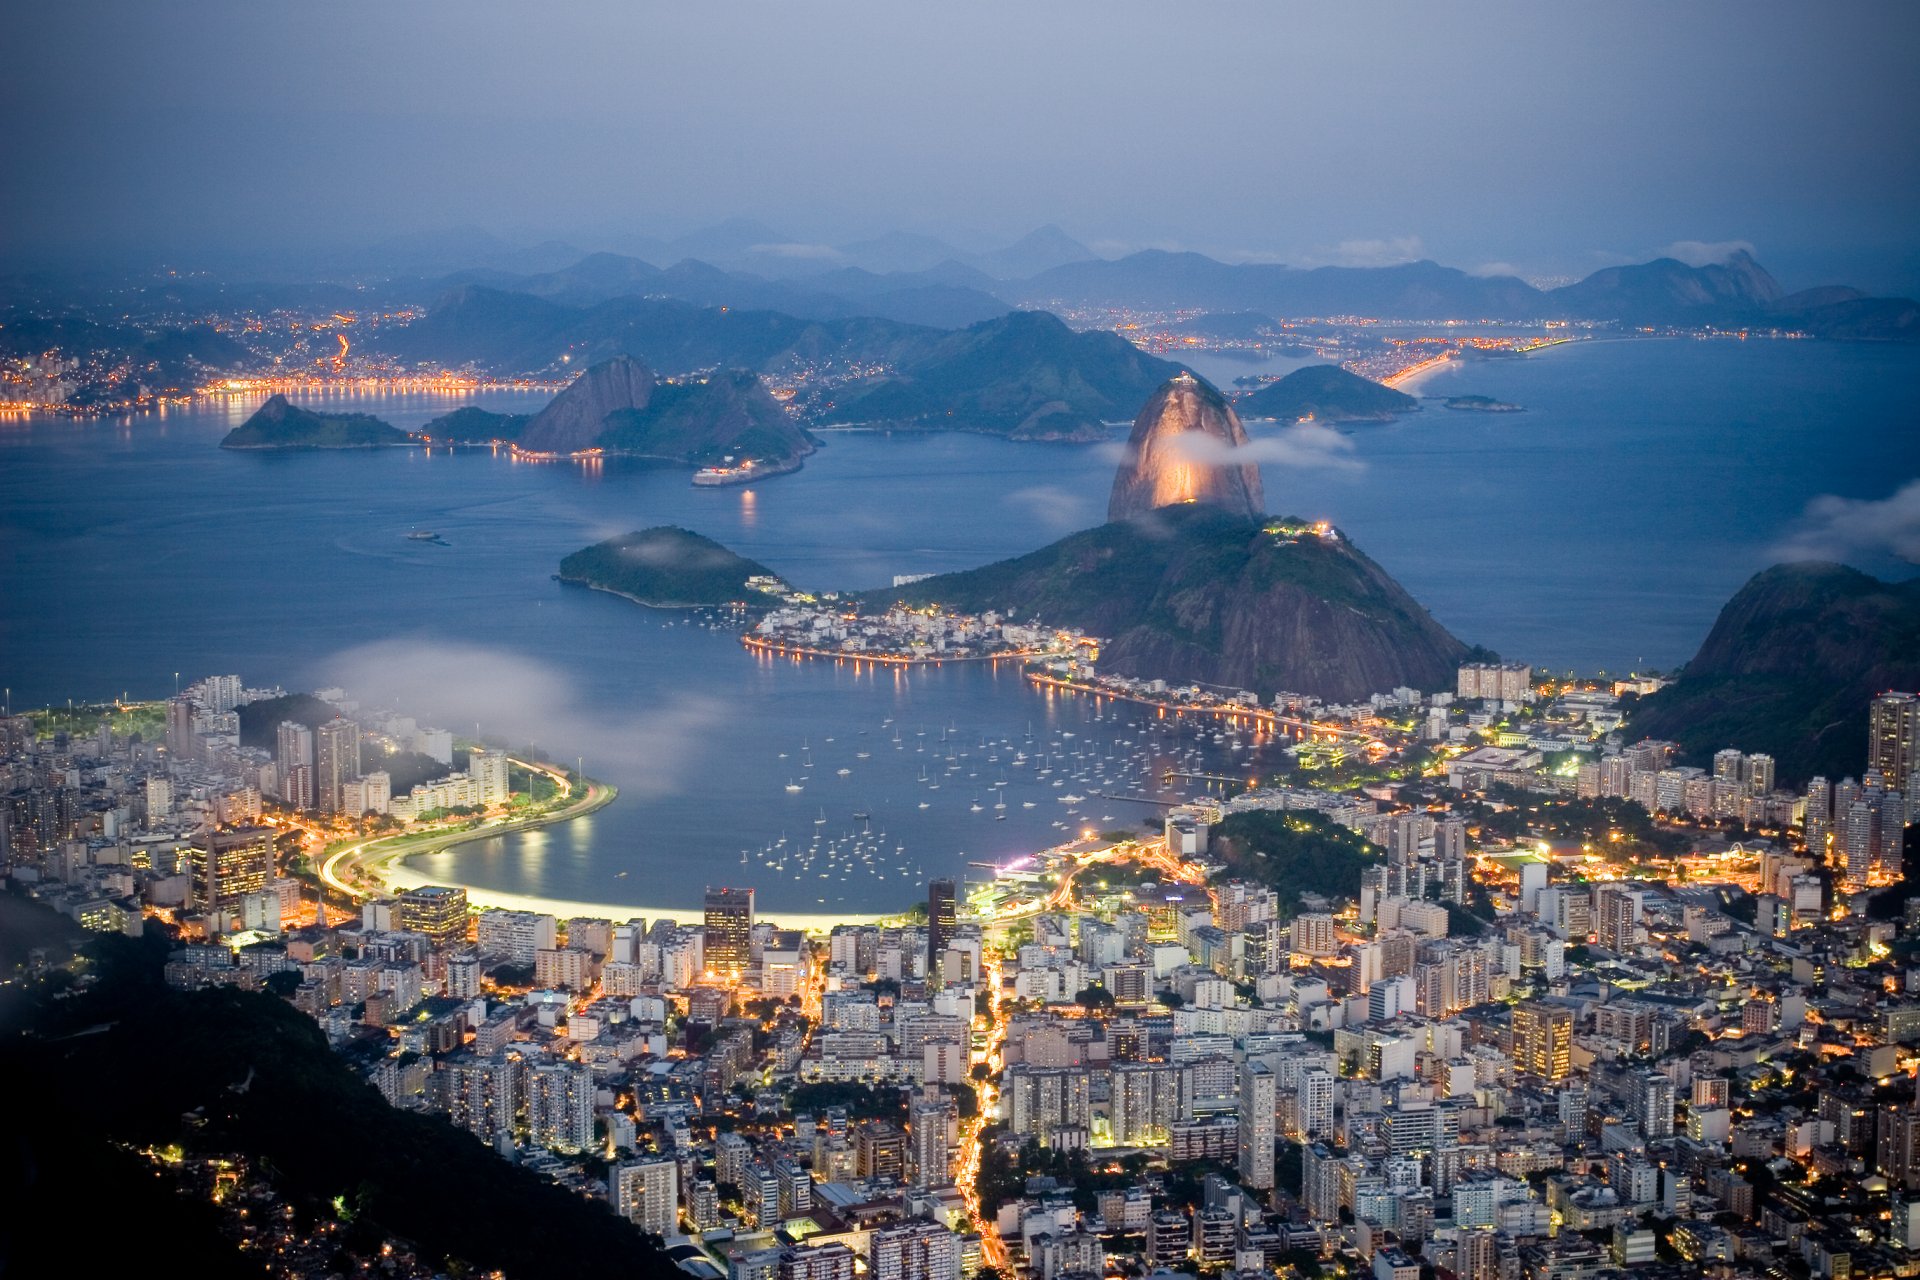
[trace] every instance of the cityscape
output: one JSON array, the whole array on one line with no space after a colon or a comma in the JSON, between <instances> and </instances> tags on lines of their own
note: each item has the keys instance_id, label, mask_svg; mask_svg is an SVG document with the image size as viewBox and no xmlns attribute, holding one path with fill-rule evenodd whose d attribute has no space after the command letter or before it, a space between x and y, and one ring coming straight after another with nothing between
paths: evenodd
<instances>
[{"instance_id":1,"label":"cityscape","mask_svg":"<svg viewBox=\"0 0 1920 1280\"><path fill-rule=\"evenodd\" d=\"M157 12L22 14L4 135L0 304L0 1074L13 1107L0 1157L0 1277L129 1272L251 1280L1912 1280L1920 1271L1920 256L1920 15L1889 4L1420 9L780 6L345 4L322 14L191 1Z\"/></svg>"}]
</instances>

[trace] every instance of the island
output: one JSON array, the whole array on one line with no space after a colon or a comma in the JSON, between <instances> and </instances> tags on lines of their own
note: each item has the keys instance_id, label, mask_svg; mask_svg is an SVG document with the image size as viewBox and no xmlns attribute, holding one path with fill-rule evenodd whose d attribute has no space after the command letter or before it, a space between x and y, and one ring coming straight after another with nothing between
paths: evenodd
<instances>
[{"instance_id":1,"label":"island","mask_svg":"<svg viewBox=\"0 0 1920 1280\"><path fill-rule=\"evenodd\" d=\"M371 415L352 413L327 413L292 405L283 394L275 394L241 425L231 430L220 442L222 448L241 450L308 450L410 446L420 443L416 438Z\"/></svg>"},{"instance_id":2,"label":"island","mask_svg":"<svg viewBox=\"0 0 1920 1280\"><path fill-rule=\"evenodd\" d=\"M503 414L482 409L476 406L463 406L433 419L420 428L420 436L430 444L473 444L488 445L516 442L532 418L530 414Z\"/></svg>"},{"instance_id":3,"label":"island","mask_svg":"<svg viewBox=\"0 0 1920 1280\"><path fill-rule=\"evenodd\" d=\"M1261 389L1239 399L1234 406L1242 418L1266 418L1287 422L1310 418L1322 422L1383 422L1420 408L1418 399L1333 365L1313 365L1298 369Z\"/></svg>"},{"instance_id":4,"label":"island","mask_svg":"<svg viewBox=\"0 0 1920 1280\"><path fill-rule=\"evenodd\" d=\"M1483 395L1459 395L1447 397L1443 400L1443 407L1450 410L1491 413L1513 413L1525 411L1525 406L1501 401Z\"/></svg>"},{"instance_id":5,"label":"island","mask_svg":"<svg viewBox=\"0 0 1920 1280\"><path fill-rule=\"evenodd\" d=\"M660 526L611 538L568 555L561 562L557 580L615 594L653 608L701 608L738 604L783 591L785 587L766 567L737 554L711 539L679 527Z\"/></svg>"}]
</instances>

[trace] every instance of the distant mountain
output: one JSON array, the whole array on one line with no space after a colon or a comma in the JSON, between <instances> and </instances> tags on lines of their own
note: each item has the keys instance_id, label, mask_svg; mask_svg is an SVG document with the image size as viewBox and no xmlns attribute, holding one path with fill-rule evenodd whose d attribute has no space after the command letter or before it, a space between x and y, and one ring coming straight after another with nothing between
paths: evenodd
<instances>
[{"instance_id":1,"label":"distant mountain","mask_svg":"<svg viewBox=\"0 0 1920 1280\"><path fill-rule=\"evenodd\" d=\"M1321 422L1380 421L1420 408L1418 399L1332 365L1315 365L1298 369L1235 402L1235 409L1246 418L1270 418L1289 423L1309 416Z\"/></svg>"},{"instance_id":2,"label":"distant mountain","mask_svg":"<svg viewBox=\"0 0 1920 1280\"><path fill-rule=\"evenodd\" d=\"M1561 313L1578 317L1623 319L1638 323L1687 323L1700 317L1760 313L1780 301L1785 291L1746 251L1735 251L1725 263L1691 266L1668 257L1637 265L1603 269L1574 284L1555 289L1546 296Z\"/></svg>"},{"instance_id":3,"label":"distant mountain","mask_svg":"<svg viewBox=\"0 0 1920 1280\"><path fill-rule=\"evenodd\" d=\"M1179 368L1145 354L1115 334L1102 331L1074 332L1055 316L1042 312L1016 312L940 337L922 357L899 363L896 375L839 388L820 414L829 423L886 423L925 428L951 427L1011 433L1043 410L1061 421L1070 416L1082 432L1127 415Z\"/></svg>"},{"instance_id":4,"label":"distant mountain","mask_svg":"<svg viewBox=\"0 0 1920 1280\"><path fill-rule=\"evenodd\" d=\"M1057 226L1050 224L1034 230L1009 246L976 257L973 265L998 280L1022 279L1069 264L1096 260L1096 254Z\"/></svg>"},{"instance_id":5,"label":"distant mountain","mask_svg":"<svg viewBox=\"0 0 1920 1280\"><path fill-rule=\"evenodd\" d=\"M1110 496L1108 521L1122 521L1168 506L1192 503L1208 505L1256 521L1264 514L1264 496L1258 463L1232 461L1231 451L1248 445L1248 437L1238 417L1218 391L1183 370L1158 389L1136 417Z\"/></svg>"},{"instance_id":6,"label":"distant mountain","mask_svg":"<svg viewBox=\"0 0 1920 1280\"><path fill-rule=\"evenodd\" d=\"M559 270L520 278L493 273L463 273L444 282L449 289L473 284L530 295L570 306L589 307L615 299L632 297L677 298L703 306L776 311L802 319L845 319L874 317L955 329L1007 312L1009 306L986 290L996 283L982 273L950 261L921 272L882 274L851 267L828 269L797 279L774 279L721 268L697 259L684 259L663 270L642 259L609 253L589 255Z\"/></svg>"},{"instance_id":7,"label":"distant mountain","mask_svg":"<svg viewBox=\"0 0 1920 1280\"><path fill-rule=\"evenodd\" d=\"M1163 508L1145 516L1077 533L1027 556L861 597L868 607L935 604L967 612L994 610L1109 637L1099 657L1099 669L1117 674L1228 685L1268 693L1285 690L1348 701L1401 685L1434 690L1450 686L1466 649L1380 568L1342 537L1302 532L1299 521L1257 522L1210 506L1191 504Z\"/></svg>"},{"instance_id":8,"label":"distant mountain","mask_svg":"<svg viewBox=\"0 0 1920 1280\"><path fill-rule=\"evenodd\" d=\"M242 345L210 327L98 321L71 314L46 315L35 308L0 310L0 356L36 363L45 352L57 351L68 360L125 371L111 380L91 381L76 377L66 404L77 407L133 397L145 392L170 395L189 394L220 375L249 370L259 363ZM123 318L130 311L125 300L118 300L112 310ZM179 309L156 304L153 309L175 312Z\"/></svg>"},{"instance_id":9,"label":"distant mountain","mask_svg":"<svg viewBox=\"0 0 1920 1280\"><path fill-rule=\"evenodd\" d=\"M841 256L851 266L873 273L910 273L923 271L963 256L962 251L934 237L898 231L893 231L875 238L838 246Z\"/></svg>"},{"instance_id":10,"label":"distant mountain","mask_svg":"<svg viewBox=\"0 0 1920 1280\"><path fill-rule=\"evenodd\" d=\"M537 373L570 366L577 368L622 354L633 354L655 369L675 373L723 367L745 367L763 371L844 361L861 364L891 364L923 354L943 335L937 330L875 318L813 321L774 311L701 306L676 299L623 297L588 307L565 307L529 295L466 284L437 299L422 320L376 334L373 344L398 358L458 367L472 364L498 373Z\"/></svg>"},{"instance_id":11,"label":"distant mountain","mask_svg":"<svg viewBox=\"0 0 1920 1280\"><path fill-rule=\"evenodd\" d=\"M1400 319L1480 318L1516 320L1566 318L1639 325L1801 328L1819 337L1920 341L1920 305L1909 299L1869 299L1838 285L1784 296L1778 284L1750 255L1738 251L1724 263L1693 266L1671 259L1601 270L1579 282L1546 293L1512 276L1479 276L1425 261L1378 268L1329 267L1305 269L1265 264L1230 265L1199 254L1148 250L1113 261L1097 260L1066 264L999 287L995 293L1027 306L1085 305L1257 312L1290 320L1355 315Z\"/></svg>"},{"instance_id":12,"label":"distant mountain","mask_svg":"<svg viewBox=\"0 0 1920 1280\"><path fill-rule=\"evenodd\" d=\"M1040 305L1050 301L1169 309L1196 308L1218 311L1255 311L1289 318L1352 315L1420 319L1463 317L1520 319L1545 315L1545 294L1512 276L1481 277L1426 261L1381 268L1326 267L1307 270L1268 264L1227 265L1200 254L1148 250L1118 260L1081 262L1045 271L1005 291L1017 300Z\"/></svg>"},{"instance_id":13,"label":"distant mountain","mask_svg":"<svg viewBox=\"0 0 1920 1280\"><path fill-rule=\"evenodd\" d=\"M1838 563L1803 563L1774 566L1753 577L1723 608L1704 643L1673 684L1641 701L1628 721L1635 733L1678 741L1693 760L1704 763L1713 751L1729 746L1773 755L1780 782L1797 784L1818 773L1832 779L1859 775L1865 764L1868 704L1876 692L1920 687L1920 579L1890 584Z\"/></svg>"},{"instance_id":14,"label":"distant mountain","mask_svg":"<svg viewBox=\"0 0 1920 1280\"><path fill-rule=\"evenodd\" d=\"M418 433L430 442L448 441L458 443L516 442L532 418L531 414L503 414L484 410L476 406L464 406L430 420Z\"/></svg>"},{"instance_id":15,"label":"distant mountain","mask_svg":"<svg viewBox=\"0 0 1920 1280\"><path fill-rule=\"evenodd\" d=\"M571 453L593 448L701 467L730 456L774 464L792 463L812 452L815 445L794 424L753 373L738 370L675 382L657 382L645 363L622 355L590 367L519 431L518 444L532 452Z\"/></svg>"},{"instance_id":16,"label":"distant mountain","mask_svg":"<svg viewBox=\"0 0 1920 1280\"><path fill-rule=\"evenodd\" d=\"M746 585L748 578L771 575L768 569L701 535L681 528L664 526L617 536L570 554L560 563L559 580L611 592L654 607L676 608L724 605L750 598L754 594Z\"/></svg>"},{"instance_id":17,"label":"distant mountain","mask_svg":"<svg viewBox=\"0 0 1920 1280\"><path fill-rule=\"evenodd\" d=\"M240 426L233 428L220 442L223 449L327 449L360 448L416 444L415 438L377 418L362 414L323 413L292 405L285 396L276 394Z\"/></svg>"}]
</instances>

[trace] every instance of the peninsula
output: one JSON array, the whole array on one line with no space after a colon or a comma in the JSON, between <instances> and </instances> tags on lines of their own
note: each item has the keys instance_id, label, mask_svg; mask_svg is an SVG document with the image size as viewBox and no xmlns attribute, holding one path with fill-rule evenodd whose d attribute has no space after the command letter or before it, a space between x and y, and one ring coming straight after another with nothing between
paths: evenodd
<instances>
[{"instance_id":1,"label":"peninsula","mask_svg":"<svg viewBox=\"0 0 1920 1280\"><path fill-rule=\"evenodd\" d=\"M1244 418L1269 418L1288 423L1309 417L1321 422L1385 422L1398 415L1419 410L1419 401L1411 396L1362 377L1334 365L1314 365L1298 369L1237 401L1235 408Z\"/></svg>"}]
</instances>

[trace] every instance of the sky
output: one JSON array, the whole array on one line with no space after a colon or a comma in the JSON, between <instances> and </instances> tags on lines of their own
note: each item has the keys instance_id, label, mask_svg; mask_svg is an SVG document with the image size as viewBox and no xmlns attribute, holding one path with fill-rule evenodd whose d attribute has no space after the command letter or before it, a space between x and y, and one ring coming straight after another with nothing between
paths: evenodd
<instances>
[{"instance_id":1,"label":"sky","mask_svg":"<svg viewBox=\"0 0 1920 1280\"><path fill-rule=\"evenodd\" d=\"M1842 280L1879 292L1920 292L1920 5L1885 3L1340 4L919 3L384 0L299 5L268 0L63 0L10 13L8 72L0 86L0 255L16 264L334 248L458 226L599 248L632 234L673 236L728 217L755 217L796 240L831 244L906 229L981 250L1054 222L1107 255L1153 245L1302 265L1432 259L1469 269L1564 277L1674 249L1702 258L1745 244L1790 287Z\"/></svg>"}]
</instances>

